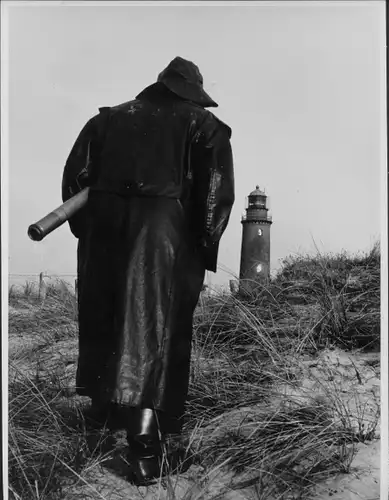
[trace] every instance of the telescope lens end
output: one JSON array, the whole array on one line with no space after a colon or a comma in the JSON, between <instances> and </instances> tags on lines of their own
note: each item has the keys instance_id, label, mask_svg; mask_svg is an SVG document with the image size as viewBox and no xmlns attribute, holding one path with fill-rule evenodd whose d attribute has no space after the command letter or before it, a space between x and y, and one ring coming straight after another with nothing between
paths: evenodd
<instances>
[{"instance_id":1,"label":"telescope lens end","mask_svg":"<svg viewBox=\"0 0 389 500\"><path fill-rule=\"evenodd\" d=\"M28 235L32 241L40 241L43 239L43 235L41 231L36 225L33 225L28 228Z\"/></svg>"}]
</instances>

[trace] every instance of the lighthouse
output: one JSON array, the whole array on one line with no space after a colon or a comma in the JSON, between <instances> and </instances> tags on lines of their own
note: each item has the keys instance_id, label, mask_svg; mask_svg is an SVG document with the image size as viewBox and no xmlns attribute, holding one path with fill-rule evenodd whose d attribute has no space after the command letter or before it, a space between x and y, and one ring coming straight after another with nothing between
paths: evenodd
<instances>
[{"instance_id":1,"label":"lighthouse","mask_svg":"<svg viewBox=\"0 0 389 500\"><path fill-rule=\"evenodd\" d=\"M240 270L240 290L244 292L249 292L259 283L267 283L270 277L270 231L272 220L267 207L267 195L256 185L256 189L249 194L246 212L243 216L241 221L242 225L242 240Z\"/></svg>"}]
</instances>

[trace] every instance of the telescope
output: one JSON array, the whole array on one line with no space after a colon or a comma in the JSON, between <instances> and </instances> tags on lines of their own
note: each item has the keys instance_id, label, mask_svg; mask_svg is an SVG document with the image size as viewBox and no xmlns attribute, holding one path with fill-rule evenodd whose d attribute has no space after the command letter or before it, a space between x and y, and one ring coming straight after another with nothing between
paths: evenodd
<instances>
[{"instance_id":1,"label":"telescope","mask_svg":"<svg viewBox=\"0 0 389 500\"><path fill-rule=\"evenodd\" d=\"M89 187L87 187L41 219L28 227L28 235L32 241L42 241L46 236L69 220L71 217L86 205L88 199Z\"/></svg>"}]
</instances>

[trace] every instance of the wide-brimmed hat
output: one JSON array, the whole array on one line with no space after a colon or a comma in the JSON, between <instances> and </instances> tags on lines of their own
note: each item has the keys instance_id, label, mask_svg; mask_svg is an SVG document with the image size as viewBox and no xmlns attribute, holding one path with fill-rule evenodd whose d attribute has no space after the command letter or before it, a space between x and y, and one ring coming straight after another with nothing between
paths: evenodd
<instances>
[{"instance_id":1,"label":"wide-brimmed hat","mask_svg":"<svg viewBox=\"0 0 389 500\"><path fill-rule=\"evenodd\" d=\"M218 107L218 105L205 91L203 87L203 78L197 65L190 61L179 57L175 57L162 72L158 75L157 82L162 83L172 92L182 98L191 101L204 107ZM154 84L144 90L146 90L156 85Z\"/></svg>"}]
</instances>

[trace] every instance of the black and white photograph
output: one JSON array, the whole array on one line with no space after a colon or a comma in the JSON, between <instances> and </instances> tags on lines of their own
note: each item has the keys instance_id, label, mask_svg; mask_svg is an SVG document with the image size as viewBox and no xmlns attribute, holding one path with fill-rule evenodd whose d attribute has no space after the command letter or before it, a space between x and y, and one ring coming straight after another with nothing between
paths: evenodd
<instances>
[{"instance_id":1,"label":"black and white photograph","mask_svg":"<svg viewBox=\"0 0 389 500\"><path fill-rule=\"evenodd\" d=\"M388 283L386 6L384 1L7 1L1 2L1 162L3 462L4 497L13 500L373 500L388 498Z\"/></svg>"}]
</instances>

